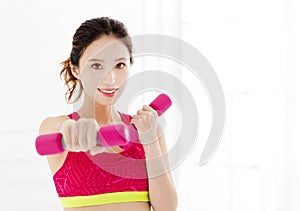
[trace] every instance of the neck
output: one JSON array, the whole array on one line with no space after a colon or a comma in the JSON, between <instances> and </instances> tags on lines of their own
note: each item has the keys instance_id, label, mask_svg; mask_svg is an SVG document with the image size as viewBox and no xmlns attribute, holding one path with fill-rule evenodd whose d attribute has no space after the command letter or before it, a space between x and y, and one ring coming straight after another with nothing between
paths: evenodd
<instances>
[{"instance_id":1,"label":"neck","mask_svg":"<svg viewBox=\"0 0 300 211\"><path fill-rule=\"evenodd\" d=\"M85 97L85 99L82 106L81 107L77 112L78 113L80 117L84 118L95 119L99 125L101 125L114 124L118 122L122 122L121 118L117 111L115 109L113 105L102 105L98 103L92 99Z\"/></svg>"}]
</instances>

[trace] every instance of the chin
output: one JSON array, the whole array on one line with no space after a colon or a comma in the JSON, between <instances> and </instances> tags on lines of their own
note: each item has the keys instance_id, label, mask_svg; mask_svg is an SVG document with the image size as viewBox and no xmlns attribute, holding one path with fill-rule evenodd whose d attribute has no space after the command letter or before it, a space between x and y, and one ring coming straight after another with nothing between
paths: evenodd
<instances>
[{"instance_id":1,"label":"chin","mask_svg":"<svg viewBox=\"0 0 300 211\"><path fill-rule=\"evenodd\" d=\"M120 97L119 93L118 95L113 96L113 97L97 96L95 100L98 104L106 106L113 105L117 102Z\"/></svg>"}]
</instances>

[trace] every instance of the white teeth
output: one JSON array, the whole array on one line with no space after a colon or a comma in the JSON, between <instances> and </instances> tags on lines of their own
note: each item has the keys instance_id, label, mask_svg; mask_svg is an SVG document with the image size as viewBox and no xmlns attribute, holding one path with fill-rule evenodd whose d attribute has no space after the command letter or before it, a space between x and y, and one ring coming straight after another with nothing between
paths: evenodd
<instances>
[{"instance_id":1,"label":"white teeth","mask_svg":"<svg viewBox=\"0 0 300 211\"><path fill-rule=\"evenodd\" d=\"M117 89L111 90L105 90L101 89L102 92L110 94L115 92L116 90Z\"/></svg>"}]
</instances>

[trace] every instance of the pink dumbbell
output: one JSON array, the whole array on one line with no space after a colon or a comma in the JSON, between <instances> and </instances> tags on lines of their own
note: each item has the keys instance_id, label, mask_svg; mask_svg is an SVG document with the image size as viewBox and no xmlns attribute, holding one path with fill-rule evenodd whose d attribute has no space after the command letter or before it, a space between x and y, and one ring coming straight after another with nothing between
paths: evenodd
<instances>
[{"instance_id":1,"label":"pink dumbbell","mask_svg":"<svg viewBox=\"0 0 300 211\"><path fill-rule=\"evenodd\" d=\"M98 132L98 137L97 144L104 147L119 146L124 146L131 142L138 142L138 134L136 129L133 125L119 124L115 124L113 125L105 126L100 128ZM38 154L43 155L48 155L61 153L65 151L66 147L64 143L63 138L61 133L54 133L52 134L44 134L37 137L35 143ZM156 110L159 117L171 106L172 102L170 98L165 94L161 94L153 100L149 105L151 107Z\"/></svg>"}]
</instances>

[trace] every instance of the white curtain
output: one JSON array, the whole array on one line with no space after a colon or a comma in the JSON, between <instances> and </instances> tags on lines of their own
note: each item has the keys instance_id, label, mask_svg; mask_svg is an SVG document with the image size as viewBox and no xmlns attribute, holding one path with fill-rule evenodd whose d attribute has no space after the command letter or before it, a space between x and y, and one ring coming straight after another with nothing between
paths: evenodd
<instances>
[{"instance_id":1,"label":"white curtain","mask_svg":"<svg viewBox=\"0 0 300 211\"><path fill-rule=\"evenodd\" d=\"M159 70L180 69L171 72L190 88L196 100L199 114L199 133L197 142L185 160L172 171L174 176L179 196L179 210L232 211L295 211L300 209L300 184L299 180L300 168L299 115L300 76L299 71L300 46L299 42L300 32L300 3L295 0L272 0L236 1L156 0L106 1L92 0L84 1L12 1L4 0L0 2L1 48L1 81L0 85L2 96L0 114L2 120L0 130L0 199L2 209L11 211L36 210L61 210L46 159L37 155L34 148L34 142L38 131L38 127L44 117L59 115L71 112L73 107L64 102L65 88L59 78L59 62L67 58L70 52L72 36L79 25L84 20L100 16L109 16L119 19L126 24L131 35L149 34L160 34L175 37L194 46L206 57L217 74L224 90L226 102L226 126L220 146L211 160L204 166L199 165L199 159L209 132L212 118L208 96L203 85L196 83L186 71L177 65L165 59L152 57L146 58L136 71L155 69ZM176 117L166 114L170 124L166 132L168 148L173 146L180 131L178 127L180 123ZM176 104L173 113L180 112Z\"/></svg>"}]
</instances>

